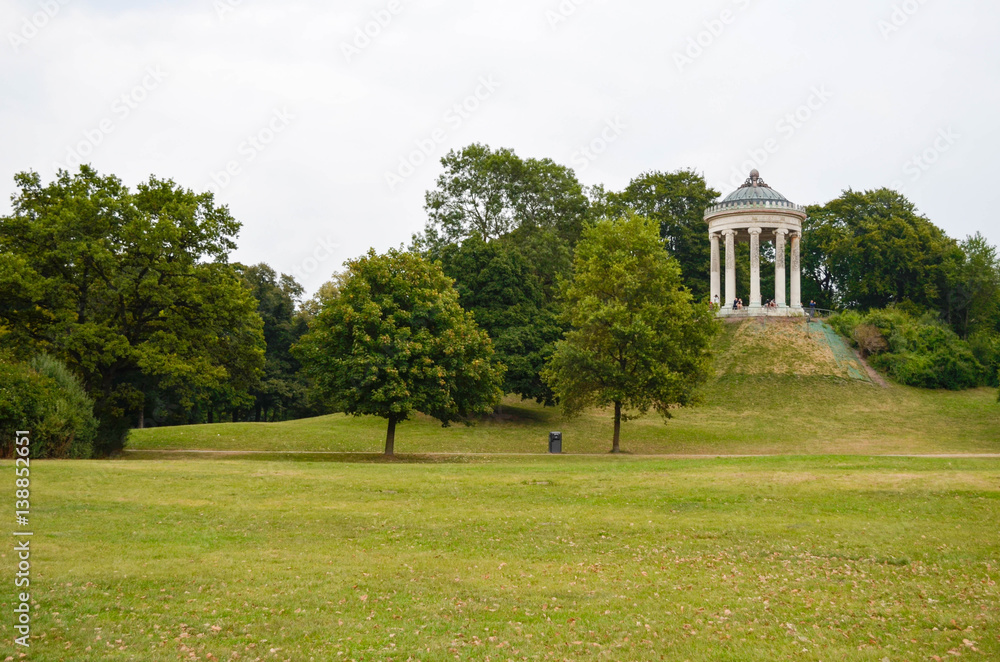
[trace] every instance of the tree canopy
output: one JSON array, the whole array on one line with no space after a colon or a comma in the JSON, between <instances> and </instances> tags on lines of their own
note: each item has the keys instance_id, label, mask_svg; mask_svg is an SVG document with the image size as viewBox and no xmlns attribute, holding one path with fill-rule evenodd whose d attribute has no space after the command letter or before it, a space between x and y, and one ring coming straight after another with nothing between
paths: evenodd
<instances>
[{"instance_id":1,"label":"tree canopy","mask_svg":"<svg viewBox=\"0 0 1000 662\"><path fill-rule=\"evenodd\" d=\"M379 416L388 420L385 454L393 456L396 425L418 412L437 418L445 424L492 411L502 395L504 367L496 361L490 337L476 325L472 314L462 309L452 280L443 273L440 266L412 253L393 250L382 256L371 250L367 255L347 263L348 270L336 295L323 301L321 309L296 349L305 368L321 387L350 414Z\"/></svg>"},{"instance_id":2,"label":"tree canopy","mask_svg":"<svg viewBox=\"0 0 1000 662\"><path fill-rule=\"evenodd\" d=\"M263 333L266 347L264 372L260 381L250 392L254 399L254 421L279 420L298 413L308 413L309 385L300 372L300 362L292 355L291 348L307 332L307 321L299 312L297 304L303 293L303 288L292 276L279 274L266 263L250 266L237 265L237 269L258 304L257 310L263 321Z\"/></svg>"},{"instance_id":3,"label":"tree canopy","mask_svg":"<svg viewBox=\"0 0 1000 662\"><path fill-rule=\"evenodd\" d=\"M453 150L440 160L445 170L438 178L435 188L427 192L425 208L429 216L428 231L444 241L458 243L475 233L487 241L502 237L522 227L552 230L564 238L574 240L578 237L588 210L589 202L572 170L547 159L523 159L509 149L493 149L483 144L472 144L459 151Z\"/></svg>"},{"instance_id":4,"label":"tree canopy","mask_svg":"<svg viewBox=\"0 0 1000 662\"><path fill-rule=\"evenodd\" d=\"M862 192L849 191L823 206L809 208L810 221L804 232L804 243L807 248L804 258L805 271L816 288L829 300L835 300L842 306L867 310L907 302L923 309L942 309L948 288L948 277L954 262L960 259L960 249L943 231L917 212L913 204L899 193L888 189Z\"/></svg>"},{"instance_id":5,"label":"tree canopy","mask_svg":"<svg viewBox=\"0 0 1000 662\"><path fill-rule=\"evenodd\" d=\"M678 261L684 282L697 299L707 298L710 288L707 275L710 269L710 245L707 223L704 218L705 210L720 196L719 192L709 188L704 178L693 170L679 170L674 172L649 171L633 179L623 192L605 193L599 188L598 207L607 215L618 216L630 211L658 222L660 234L668 251Z\"/></svg>"},{"instance_id":6,"label":"tree canopy","mask_svg":"<svg viewBox=\"0 0 1000 662\"><path fill-rule=\"evenodd\" d=\"M101 428L94 449L102 455L122 449L127 432L142 411L147 390L167 392L181 408L191 408L219 393L238 398L255 383L263 366L263 335L255 301L226 260L240 226L225 208L216 206L211 193L198 194L154 177L131 191L114 176L102 176L86 165L75 176L62 170L55 181L44 186L37 172L18 174L12 215L0 219L0 321L4 342L31 354L45 350L63 361L80 376L93 399Z\"/></svg>"},{"instance_id":7,"label":"tree canopy","mask_svg":"<svg viewBox=\"0 0 1000 662\"><path fill-rule=\"evenodd\" d=\"M414 248L434 258L446 244L459 244L476 234L486 242L500 240L508 243L523 255L550 297L556 291L558 279L568 274L572 257L572 250L589 215L590 202L572 170L547 159L523 159L509 149L493 149L486 145L472 144L462 149L449 152L441 161L444 170L438 178L435 188L427 192L425 208L428 218L425 231L414 238Z\"/></svg>"},{"instance_id":8,"label":"tree canopy","mask_svg":"<svg viewBox=\"0 0 1000 662\"><path fill-rule=\"evenodd\" d=\"M951 271L948 275L949 285L946 294L945 316L962 338L975 333L1000 333L1000 258L995 247L989 244L981 234L976 234L959 243L960 252L951 265Z\"/></svg>"},{"instance_id":9,"label":"tree canopy","mask_svg":"<svg viewBox=\"0 0 1000 662\"><path fill-rule=\"evenodd\" d=\"M561 337L564 330L554 307L546 298L544 288L521 252L508 243L499 241L485 242L476 234L459 245L449 244L438 253L445 274L454 279L461 306L473 313L478 325L490 335L499 360L507 366L504 390L541 403L552 404L555 396L541 378L540 373L555 344Z\"/></svg>"},{"instance_id":10,"label":"tree canopy","mask_svg":"<svg viewBox=\"0 0 1000 662\"><path fill-rule=\"evenodd\" d=\"M643 414L652 408L668 419L672 407L692 403L696 388L709 377L711 339L718 328L709 306L694 303L690 292L683 287L679 265L664 249L657 221L632 214L622 219L604 220L586 229L575 253L573 279L565 284L562 293L565 320L572 328L558 345L543 375L562 402L566 415L574 415L591 406L614 406L613 452L620 452L620 423L632 412Z\"/></svg>"}]
</instances>

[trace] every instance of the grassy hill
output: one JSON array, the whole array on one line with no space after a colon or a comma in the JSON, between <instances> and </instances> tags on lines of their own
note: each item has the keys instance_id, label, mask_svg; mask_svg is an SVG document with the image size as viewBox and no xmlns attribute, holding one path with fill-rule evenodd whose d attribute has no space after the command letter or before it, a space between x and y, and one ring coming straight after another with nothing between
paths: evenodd
<instances>
[{"instance_id":1,"label":"grassy hill","mask_svg":"<svg viewBox=\"0 0 1000 662\"><path fill-rule=\"evenodd\" d=\"M636 454L823 454L1000 453L1000 408L992 388L958 392L929 391L889 384L886 388L873 382L862 363L827 326L796 320L753 320L727 325L717 345L716 375L704 389L700 406L676 411L675 418L667 422L654 415L624 424L623 449ZM604 453L610 448L611 422L609 412L596 410L574 420L564 420L558 408L547 408L509 398L498 414L471 427L455 426L445 429L425 416L401 425L397 433L397 453L544 453L549 430L563 430L566 453ZM223 424L152 429L133 432L129 446L132 450L175 450L376 452L382 449L386 424L380 419L333 416L274 424Z\"/></svg>"}]
</instances>

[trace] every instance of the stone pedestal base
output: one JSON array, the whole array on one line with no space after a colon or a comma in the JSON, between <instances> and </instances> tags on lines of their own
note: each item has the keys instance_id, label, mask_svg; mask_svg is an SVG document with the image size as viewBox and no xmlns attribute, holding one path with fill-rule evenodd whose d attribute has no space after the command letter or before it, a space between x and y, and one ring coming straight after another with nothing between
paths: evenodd
<instances>
[{"instance_id":1,"label":"stone pedestal base","mask_svg":"<svg viewBox=\"0 0 1000 662\"><path fill-rule=\"evenodd\" d=\"M807 313L801 308L796 309L789 307L770 308L760 307L756 308L752 307L748 307L740 310L732 310L731 307L720 310L716 315L721 318L730 318L791 317L803 317Z\"/></svg>"}]
</instances>

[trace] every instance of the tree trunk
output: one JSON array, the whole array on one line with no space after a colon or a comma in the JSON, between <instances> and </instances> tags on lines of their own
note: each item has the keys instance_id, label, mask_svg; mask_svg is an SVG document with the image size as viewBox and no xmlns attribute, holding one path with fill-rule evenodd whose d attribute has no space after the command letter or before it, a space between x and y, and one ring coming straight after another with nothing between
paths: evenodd
<instances>
[{"instance_id":1,"label":"tree trunk","mask_svg":"<svg viewBox=\"0 0 1000 662\"><path fill-rule=\"evenodd\" d=\"M394 456L394 439L397 420L391 416L388 420L388 425L385 449L385 454L388 458Z\"/></svg>"},{"instance_id":2,"label":"tree trunk","mask_svg":"<svg viewBox=\"0 0 1000 662\"><path fill-rule=\"evenodd\" d=\"M620 444L621 414L622 402L615 401L615 408L614 432L612 453L621 453Z\"/></svg>"},{"instance_id":3,"label":"tree trunk","mask_svg":"<svg viewBox=\"0 0 1000 662\"><path fill-rule=\"evenodd\" d=\"M144 408L140 409L139 416L138 425L138 429L144 429L145 425L144 424L145 417L144 416Z\"/></svg>"}]
</instances>

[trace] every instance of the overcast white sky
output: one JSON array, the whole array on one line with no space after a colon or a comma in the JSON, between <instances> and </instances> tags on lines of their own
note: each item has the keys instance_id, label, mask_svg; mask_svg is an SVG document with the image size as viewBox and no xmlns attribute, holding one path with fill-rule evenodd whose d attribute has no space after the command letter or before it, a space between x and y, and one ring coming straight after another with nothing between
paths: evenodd
<instances>
[{"instance_id":1,"label":"overcast white sky","mask_svg":"<svg viewBox=\"0 0 1000 662\"><path fill-rule=\"evenodd\" d=\"M948 234L959 239L978 230L1000 245L1000 225L991 213L1000 144L1000 3L977 0L714 0L700 3L644 0L380 0L334 3L299 0L5 0L0 8L0 214L9 212L14 173L33 169L50 181L57 167L84 161L133 185L155 174L201 192L211 187L244 225L235 259L293 273L312 292L347 258L405 243L424 226L423 195L441 171L437 160L450 149L476 142L511 148L524 157L548 157L575 168L582 183L619 189L645 170L697 169L725 196L756 166L769 184L799 204L824 203L846 189L897 187Z\"/></svg>"}]
</instances>

